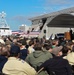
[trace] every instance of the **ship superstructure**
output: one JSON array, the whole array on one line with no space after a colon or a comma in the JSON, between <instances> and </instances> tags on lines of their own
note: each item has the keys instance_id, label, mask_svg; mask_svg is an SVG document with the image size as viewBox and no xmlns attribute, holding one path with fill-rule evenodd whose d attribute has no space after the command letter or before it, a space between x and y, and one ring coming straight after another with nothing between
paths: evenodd
<instances>
[{"instance_id":1,"label":"ship superstructure","mask_svg":"<svg viewBox=\"0 0 74 75\"><path fill-rule=\"evenodd\" d=\"M12 30L10 30L10 28L8 24L7 23L6 18L5 20L6 14L3 10L0 14L0 36L7 36L12 34Z\"/></svg>"},{"instance_id":2,"label":"ship superstructure","mask_svg":"<svg viewBox=\"0 0 74 75\"><path fill-rule=\"evenodd\" d=\"M0 12L0 29L7 30L11 29L10 28L7 23L5 18L6 16L6 14L3 10L1 14Z\"/></svg>"}]
</instances>

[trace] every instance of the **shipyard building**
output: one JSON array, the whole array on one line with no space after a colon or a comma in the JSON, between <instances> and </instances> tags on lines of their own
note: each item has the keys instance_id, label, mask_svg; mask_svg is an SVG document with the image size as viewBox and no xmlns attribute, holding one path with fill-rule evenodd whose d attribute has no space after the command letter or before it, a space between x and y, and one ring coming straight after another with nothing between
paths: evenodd
<instances>
[{"instance_id":1,"label":"shipyard building","mask_svg":"<svg viewBox=\"0 0 74 75\"><path fill-rule=\"evenodd\" d=\"M42 38L43 36L47 36L45 37L48 38L53 34L59 33L63 33L68 32L71 28L74 32L74 7L66 9L65 9L55 12L51 12L53 13L46 14L39 16L34 17L29 19L32 23L30 30L31 32L34 31L40 31L39 37Z\"/></svg>"}]
</instances>

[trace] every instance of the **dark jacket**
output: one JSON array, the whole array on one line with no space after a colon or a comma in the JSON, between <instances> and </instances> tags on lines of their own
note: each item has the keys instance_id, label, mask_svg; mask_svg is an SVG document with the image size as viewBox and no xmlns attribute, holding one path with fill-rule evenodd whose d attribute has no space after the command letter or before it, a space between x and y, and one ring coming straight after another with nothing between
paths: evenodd
<instances>
[{"instance_id":1,"label":"dark jacket","mask_svg":"<svg viewBox=\"0 0 74 75\"><path fill-rule=\"evenodd\" d=\"M5 56L1 56L0 54L0 70L2 73L2 69L4 65L7 61L7 58Z\"/></svg>"},{"instance_id":2,"label":"dark jacket","mask_svg":"<svg viewBox=\"0 0 74 75\"><path fill-rule=\"evenodd\" d=\"M56 73L56 75L72 75L71 67L70 66L67 60L66 60L61 57L53 57L55 58L50 58L52 59L48 60L41 65L39 69L43 67L44 67L44 68L48 73L49 75L51 71L52 71Z\"/></svg>"},{"instance_id":3,"label":"dark jacket","mask_svg":"<svg viewBox=\"0 0 74 75\"><path fill-rule=\"evenodd\" d=\"M26 58L28 54L28 50L27 49L24 49L20 50L20 58L24 60L26 59L24 58Z\"/></svg>"}]
</instances>

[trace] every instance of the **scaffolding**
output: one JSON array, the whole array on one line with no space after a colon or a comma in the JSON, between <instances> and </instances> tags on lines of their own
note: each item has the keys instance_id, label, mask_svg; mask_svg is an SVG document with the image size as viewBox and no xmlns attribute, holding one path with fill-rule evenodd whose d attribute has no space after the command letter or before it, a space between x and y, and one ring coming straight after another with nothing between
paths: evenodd
<instances>
[{"instance_id":1,"label":"scaffolding","mask_svg":"<svg viewBox=\"0 0 74 75\"><path fill-rule=\"evenodd\" d=\"M6 14L3 10L1 14L0 12L0 29L9 30L10 28L7 23L5 18L6 16Z\"/></svg>"}]
</instances>

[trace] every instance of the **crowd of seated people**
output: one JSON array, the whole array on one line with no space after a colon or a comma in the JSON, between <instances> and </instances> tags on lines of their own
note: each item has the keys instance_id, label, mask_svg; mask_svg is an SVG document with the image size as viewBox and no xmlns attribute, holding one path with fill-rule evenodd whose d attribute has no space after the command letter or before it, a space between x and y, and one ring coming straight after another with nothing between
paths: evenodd
<instances>
[{"instance_id":1,"label":"crowd of seated people","mask_svg":"<svg viewBox=\"0 0 74 75\"><path fill-rule=\"evenodd\" d=\"M9 36L11 37L2 37L0 40L0 73L7 75L73 75L74 73L74 58L73 60L74 56L74 42L72 40L68 41L69 40L62 40L61 43L59 39L47 40L44 38L28 38L30 39L23 37L15 37Z\"/></svg>"}]
</instances>

